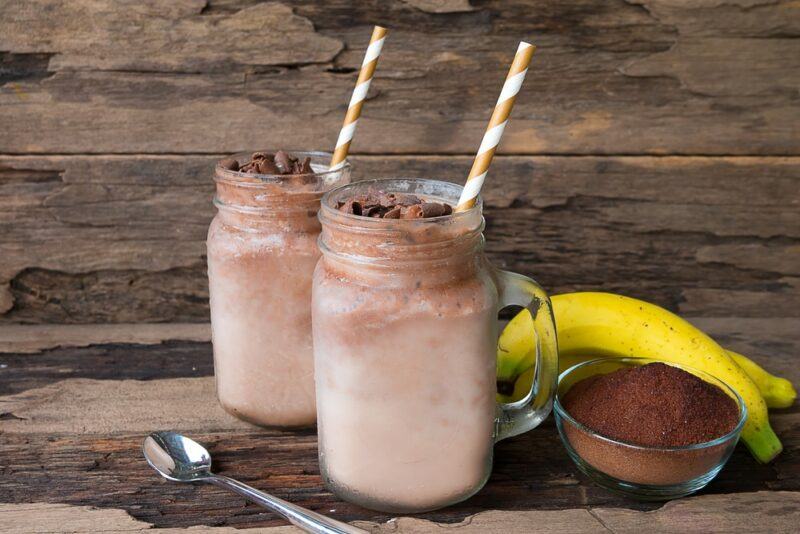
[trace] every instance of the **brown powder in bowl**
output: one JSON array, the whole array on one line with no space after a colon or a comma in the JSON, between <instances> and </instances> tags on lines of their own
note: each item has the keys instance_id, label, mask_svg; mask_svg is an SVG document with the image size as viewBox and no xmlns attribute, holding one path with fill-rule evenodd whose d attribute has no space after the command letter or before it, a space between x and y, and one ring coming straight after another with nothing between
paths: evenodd
<instances>
[{"instance_id":1,"label":"brown powder in bowl","mask_svg":"<svg viewBox=\"0 0 800 534\"><path fill-rule=\"evenodd\" d=\"M735 428L739 420L739 408L736 402L721 389L679 368L660 363L651 363L644 366L625 368L606 374L595 375L575 383L561 400L563 408L579 423L605 437L644 447L678 447L708 442L727 434ZM657 485L680 484L705 474L730 452L732 445L727 443L705 448L686 450L645 449L613 443L581 430L565 420L563 424L567 440L580 457L595 468L618 479L640 484Z\"/></svg>"},{"instance_id":2,"label":"brown powder in bowl","mask_svg":"<svg viewBox=\"0 0 800 534\"><path fill-rule=\"evenodd\" d=\"M718 387L703 380L682 369L661 363L652 363L643 366L623 369L604 375L596 375L576 383L565 396L563 406L570 415L585 426L604 436L617 440L644 446L667 447L685 446L710 441L731 432L738 422L739 412L736 402Z\"/></svg>"}]
</instances>

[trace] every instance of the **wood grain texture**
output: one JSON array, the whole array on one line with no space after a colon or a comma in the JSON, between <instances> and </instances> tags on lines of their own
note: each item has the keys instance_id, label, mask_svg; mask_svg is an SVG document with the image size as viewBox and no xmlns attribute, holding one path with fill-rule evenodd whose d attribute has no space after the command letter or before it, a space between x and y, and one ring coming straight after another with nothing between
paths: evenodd
<instances>
[{"instance_id":1,"label":"wood grain texture","mask_svg":"<svg viewBox=\"0 0 800 534\"><path fill-rule=\"evenodd\" d=\"M323 488L316 460L316 437L314 431L286 432L258 429L239 422L219 410L214 396L210 346L206 343L172 341L154 344L119 344L46 350L35 354L2 354L0 380L0 457L6 459L0 468L0 502L18 503L37 502L123 508L136 519L160 526L222 525L249 527L281 524L278 518L214 488L199 488L161 483L141 459L140 446L144 434L155 428L176 428L186 431L211 448L218 470L297 503L350 520L388 521L391 516L368 511L338 500ZM577 472L561 445L551 420L535 431L500 443L496 448L495 469L487 487L466 503L421 516L425 520L469 523L471 516L488 508L515 512L507 518L511 526L518 510L569 509L576 506L606 506L651 510L661 505L636 503L597 488ZM774 464L758 466L741 446L726 467L704 494L763 491L800 491L800 413L797 407L772 413L772 423L787 448ZM785 343L787 365L797 348L791 323L776 321L769 331L759 330L759 319L704 319L702 325L716 335L735 330L739 343L753 343L766 338ZM782 350L772 350L769 358L759 360L770 369ZM794 365L785 375L798 383L800 370Z\"/></svg>"},{"instance_id":2,"label":"wood grain texture","mask_svg":"<svg viewBox=\"0 0 800 534\"><path fill-rule=\"evenodd\" d=\"M80 434L111 434L123 432L146 433L155 429L172 429L184 433L211 432L235 429L246 430L248 425L225 413L216 400L213 377L207 376L202 378L166 378L153 381L131 380L97 380L78 378L60 381L51 385L0 398L0 413L6 414L1 426L3 433Z\"/></svg>"},{"instance_id":3,"label":"wood grain texture","mask_svg":"<svg viewBox=\"0 0 800 534\"><path fill-rule=\"evenodd\" d=\"M5 119L15 127L0 129L0 151L10 153L116 153L233 152L258 146L333 147L373 22L383 22L391 31L352 150L371 153L474 153L519 39L531 39L539 49L499 150L518 154L797 154L799 25L794 2L765 0L737 4L696 0L676 4L665 0L581 0L536 2L535 9L528 1L462 2L293 2L258 4L249 0L176 0L167 8L153 0L120 5L110 1L42 0L0 3L0 48L12 70L0 92Z\"/></svg>"},{"instance_id":4,"label":"wood grain texture","mask_svg":"<svg viewBox=\"0 0 800 534\"><path fill-rule=\"evenodd\" d=\"M123 324L96 324L80 326L52 324L44 325L4 325L0 330L0 353L34 353L47 349L63 347L82 347L115 343L129 343L152 344L168 341L210 341L211 335L210 324L188 323Z\"/></svg>"},{"instance_id":5,"label":"wood grain texture","mask_svg":"<svg viewBox=\"0 0 800 534\"><path fill-rule=\"evenodd\" d=\"M497 156L485 189L488 257L500 266L533 276L553 293L588 288L616 291L651 300L683 313L762 317L797 316L800 299L796 259L800 238L800 158L746 157L551 157ZM0 200L7 208L0 215L0 294L10 303L0 323L65 323L204 322L208 320L204 240L213 213L210 172L215 156L0 156ZM469 169L471 157L415 157L355 156L355 177L419 176L461 181Z\"/></svg>"},{"instance_id":6,"label":"wood grain texture","mask_svg":"<svg viewBox=\"0 0 800 534\"><path fill-rule=\"evenodd\" d=\"M604 507L595 507L559 511L483 512L471 517L461 524L448 525L448 529L452 529L459 534L470 533L526 534L531 533L560 533L571 534L609 532L622 534L657 533L675 533L708 532L737 534L746 529L756 532L782 532L800 518L800 495L794 492L759 492L733 495L702 496L671 503L656 511L646 512ZM401 518L395 522L389 522L378 527L377 532L440 533L442 528L425 520L413 518Z\"/></svg>"},{"instance_id":7,"label":"wood grain texture","mask_svg":"<svg viewBox=\"0 0 800 534\"><path fill-rule=\"evenodd\" d=\"M100 388L104 380L149 381L163 379L208 377L214 374L209 325L132 324L128 325L35 325L26 326L6 325L0 327L0 336L6 335L10 346L23 347L23 352L6 351L0 353L0 396L17 394L38 388L45 388L68 379L79 378L95 380ZM800 333L796 318L691 317L691 321L724 346L747 355L770 371L800 384L800 369L796 364L797 349L800 345ZM55 348L43 347L33 351L31 341L39 341L40 332L51 330L63 333L63 345ZM87 344L86 339L98 339L107 335L105 343ZM94 331L94 338L87 337L87 331ZM214 407L210 400L203 406ZM125 327L125 332L119 332L119 326ZM46 345L53 343L50 339L45 339ZM5 332L14 332L14 338Z\"/></svg>"},{"instance_id":8,"label":"wood grain texture","mask_svg":"<svg viewBox=\"0 0 800 534\"><path fill-rule=\"evenodd\" d=\"M277 525L282 523L276 516L220 489L166 483L159 479L141 458L140 448L144 433L103 435L95 434L30 434L4 433L0 439L0 451L11 463L4 467L0 495L4 503L50 502L125 509L135 518L159 527L205 525L248 527ZM458 522L484 510L497 509L505 511L563 509L579 506L610 506L643 510L658 509L661 503L638 503L610 493L594 485L578 473L561 446L554 426L549 423L533 432L501 443L496 449L493 475L483 490L473 498L454 506L418 516L432 521ZM312 431L300 433L248 430L249 431L195 432L192 436L209 447L218 471L298 504L348 520L389 521L390 515L366 510L340 500L324 489L316 462L316 437ZM799 452L793 444L775 464L760 467L744 449L737 450L727 467L702 494L724 494L757 491L799 491L797 462L791 457ZM789 443L798 443L798 413L776 418L776 427Z\"/></svg>"},{"instance_id":9,"label":"wood grain texture","mask_svg":"<svg viewBox=\"0 0 800 534\"><path fill-rule=\"evenodd\" d=\"M69 382L59 383L68 379L90 379L86 390L100 389L101 404L105 380L148 381L166 379L190 379L213 376L212 350L210 342L197 342L170 340L158 341L151 345L145 336L139 335L139 343L111 343L81 347L64 347L49 349L36 353L10 353L0 354L0 395L26 394L11 403L35 409L39 402L26 402L24 398L56 398L61 387L72 387ZM213 385L183 380L180 386L190 395L197 396L198 390L209 389L209 400L202 403L204 408L215 410L214 402ZM83 417L77 410L73 415L72 424L78 424ZM77 391L72 395L88 395L90 391ZM134 410L133 414L148 413L141 410ZM32 395L29 391L43 388Z\"/></svg>"},{"instance_id":10,"label":"wood grain texture","mask_svg":"<svg viewBox=\"0 0 800 534\"><path fill-rule=\"evenodd\" d=\"M746 529L750 531L781 532L800 518L800 492L756 492L725 496L701 496L670 504L655 512L642 512L608 507L578 508L555 511L487 511L479 513L460 523L446 524L446 531L461 534L533 534L537 533L560 534L592 534L602 530L623 533L685 533L696 532L739 533ZM22 505L0 504L0 532L14 532L18 530L36 534L41 533L90 531L102 523L106 532L143 532L152 525L132 518L122 510L35 503ZM403 517L382 523L359 521L353 523L371 533L440 534L444 526L424 519ZM256 528L247 531L256 534L286 534L299 532L291 526ZM232 534L239 531L229 527L199 527L190 530L197 533ZM163 534L177 534L185 529L159 529ZM719 510L732 511L720 520Z\"/></svg>"},{"instance_id":11,"label":"wood grain texture","mask_svg":"<svg viewBox=\"0 0 800 534\"><path fill-rule=\"evenodd\" d=\"M798 383L800 336L800 21L795 0L403 0L375 1L139 0L0 0L0 504L0 532L140 531L159 526L169 532L227 533L245 527L273 534L295 531L276 516L218 489L164 483L144 464L139 450L144 433L159 426L184 429L211 447L217 470L315 510L359 523L372 532L688 532L793 531L800 519L800 415L797 406L770 414L786 449L776 462L762 467L740 446L721 475L701 495L665 505L638 503L607 493L581 476L565 454L552 423L498 445L492 479L477 496L452 508L399 520L342 502L325 490L318 472L314 431L293 433L256 429L230 418L214 402L205 265L205 232L213 215L211 165L225 153L266 148L332 148L374 23L391 28L353 145L355 177L420 176L463 182L518 40L529 39L539 47L485 188L488 257L499 266L533 276L552 292L599 288L643 298L680 312L724 344Z\"/></svg>"},{"instance_id":12,"label":"wood grain texture","mask_svg":"<svg viewBox=\"0 0 800 534\"><path fill-rule=\"evenodd\" d=\"M148 531L152 528L151 524L134 519L123 510L108 508L103 509L91 507L41 503L19 504L0 503L0 533L52 534L59 533L76 533L93 532L118 533L127 532L134 533ZM298 534L298 530L291 526L257 528L248 531L252 534ZM234 534L239 531L230 527L201 527L192 529L191 533ZM158 534L171 534L186 533L185 529L180 528L168 529L160 529Z\"/></svg>"},{"instance_id":13,"label":"wood grain texture","mask_svg":"<svg viewBox=\"0 0 800 534\"><path fill-rule=\"evenodd\" d=\"M318 34L309 20L294 14L290 6L272 2L247 6L228 16L203 16L207 3L203 0L183 0L166 4L153 0L120 3L109 0L82 2L34 0L28 2L8 2L3 5L1 49L14 53L53 53L47 67L53 72L71 70L177 72L189 73L230 69L234 66L246 65L259 67L330 62L343 48L341 41Z\"/></svg>"}]
</instances>

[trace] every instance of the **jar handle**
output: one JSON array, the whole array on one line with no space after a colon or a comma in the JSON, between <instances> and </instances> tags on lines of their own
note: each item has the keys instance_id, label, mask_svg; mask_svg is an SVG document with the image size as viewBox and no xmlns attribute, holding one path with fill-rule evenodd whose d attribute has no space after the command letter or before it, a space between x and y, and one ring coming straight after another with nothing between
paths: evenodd
<instances>
[{"instance_id":1,"label":"jar handle","mask_svg":"<svg viewBox=\"0 0 800 534\"><path fill-rule=\"evenodd\" d=\"M533 320L534 330L529 334L533 336L536 352L536 360L535 373L530 390L524 398L510 403L499 403L499 416L496 422L495 442L529 431L539 425L550 414L557 385L558 369L558 351L555 321L550 300L543 288L530 278L511 272L495 270L495 280L499 294L500 308L511 305L523 306L529 311Z\"/></svg>"}]
</instances>

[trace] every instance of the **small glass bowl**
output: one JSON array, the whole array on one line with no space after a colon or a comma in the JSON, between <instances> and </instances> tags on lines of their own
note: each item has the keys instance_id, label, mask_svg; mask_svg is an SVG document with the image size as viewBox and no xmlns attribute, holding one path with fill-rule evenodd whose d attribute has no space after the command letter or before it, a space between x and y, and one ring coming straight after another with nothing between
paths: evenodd
<instances>
[{"instance_id":1,"label":"small glass bowl","mask_svg":"<svg viewBox=\"0 0 800 534\"><path fill-rule=\"evenodd\" d=\"M667 362L641 358L614 358L593 360L576 365L561 373L554 408L555 419L561 439L570 457L581 471L599 485L612 491L641 500L667 500L686 496L704 487L718 474L729 458L737 443L747 415L743 400L733 389L720 380L702 371ZM636 445L605 437L579 423L565 410L561 402L562 397L576 382L594 375L610 373L619 369L640 366L657 362L678 367L720 388L734 398L739 409L739 420L732 432L711 441L681 447L653 447Z\"/></svg>"}]
</instances>

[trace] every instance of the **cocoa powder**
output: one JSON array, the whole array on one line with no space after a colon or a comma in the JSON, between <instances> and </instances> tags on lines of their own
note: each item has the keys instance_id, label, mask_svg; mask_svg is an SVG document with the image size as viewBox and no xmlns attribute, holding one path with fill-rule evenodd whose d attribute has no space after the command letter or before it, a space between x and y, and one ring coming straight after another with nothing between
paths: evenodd
<instances>
[{"instance_id":1,"label":"cocoa powder","mask_svg":"<svg viewBox=\"0 0 800 534\"><path fill-rule=\"evenodd\" d=\"M565 396L563 404L568 413L585 426L607 437L637 445L663 447L685 446L710 441L731 432L738 422L738 407L735 401L719 388L679 368L660 363L652 363L644 366L622 369L603 375L596 375L576 383Z\"/></svg>"},{"instance_id":2,"label":"cocoa powder","mask_svg":"<svg viewBox=\"0 0 800 534\"><path fill-rule=\"evenodd\" d=\"M586 428L600 435L623 443L607 440L576 426L565 419L562 423L565 441L585 463L607 475L626 482L661 487L683 484L703 476L719 466L730 454L737 441L732 439L712 446L686 449L674 448L705 443L728 434L738 425L740 414L737 403L722 390L679 368L659 363L654 363L639 367L625 368L603 375L596 375L575 383L560 400L565 411Z\"/></svg>"}]
</instances>

